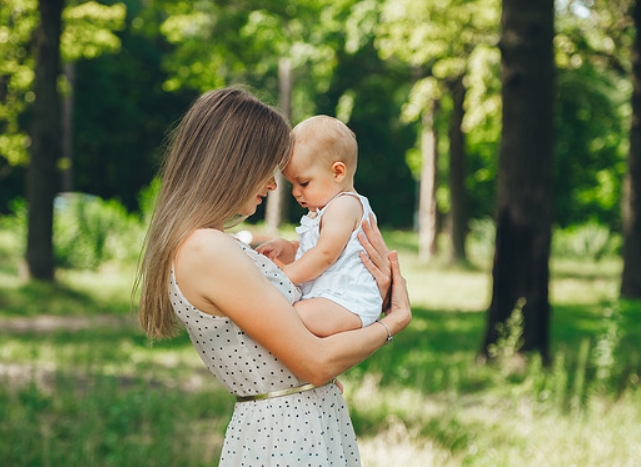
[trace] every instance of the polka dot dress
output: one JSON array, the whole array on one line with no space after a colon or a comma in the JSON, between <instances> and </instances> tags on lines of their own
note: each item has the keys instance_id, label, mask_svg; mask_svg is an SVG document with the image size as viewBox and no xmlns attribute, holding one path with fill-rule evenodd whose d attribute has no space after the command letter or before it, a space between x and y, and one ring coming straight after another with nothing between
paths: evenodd
<instances>
[{"instance_id":1,"label":"polka dot dress","mask_svg":"<svg viewBox=\"0 0 641 467\"><path fill-rule=\"evenodd\" d=\"M355 435L343 397L336 385L331 384L311 390L290 395L262 400L236 403L226 434L219 467L353 467L361 465ZM297 378L268 351L249 337L229 319L209 315L195 308L183 296L172 273L169 291L173 307L178 317L184 324L197 351L210 372L234 395L247 396L299 386L305 382ZM272 262L250 248L239 243L266 276L292 303L300 298L300 292Z\"/></svg>"}]
</instances>

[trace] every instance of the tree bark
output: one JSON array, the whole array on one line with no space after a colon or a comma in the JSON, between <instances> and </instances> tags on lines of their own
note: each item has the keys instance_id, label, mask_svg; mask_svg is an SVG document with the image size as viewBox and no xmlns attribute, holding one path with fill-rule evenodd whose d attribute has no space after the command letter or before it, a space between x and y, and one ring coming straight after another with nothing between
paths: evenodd
<instances>
[{"instance_id":1,"label":"tree bark","mask_svg":"<svg viewBox=\"0 0 641 467\"><path fill-rule=\"evenodd\" d=\"M452 262L467 262L465 242L468 228L467 207L467 193L465 181L466 177L466 161L465 136L462 130L462 125L464 114L464 104L466 91L462 75L451 82L449 86L453 101L453 106L449 128L450 152L449 177L450 198L451 202L450 218L451 258Z\"/></svg>"},{"instance_id":2,"label":"tree bark","mask_svg":"<svg viewBox=\"0 0 641 467\"><path fill-rule=\"evenodd\" d=\"M26 187L28 207L28 232L26 258L28 273L31 278L46 280L54 280L53 221L53 201L59 185L59 177L55 166L61 156L61 118L59 94L57 88L57 83L60 72L60 40L62 28L62 12L65 0L39 0L40 23L35 33L35 82L34 87L36 98L33 107L33 114L31 126L31 141L30 162L27 172Z\"/></svg>"},{"instance_id":3,"label":"tree bark","mask_svg":"<svg viewBox=\"0 0 641 467\"><path fill-rule=\"evenodd\" d=\"M62 157L61 161L62 179L62 192L73 192L73 117L74 97L75 75L75 62L70 62L64 65L64 72L67 82L67 91L64 97L62 108Z\"/></svg>"},{"instance_id":4,"label":"tree bark","mask_svg":"<svg viewBox=\"0 0 641 467\"><path fill-rule=\"evenodd\" d=\"M434 100L426 106L422 116L422 132L421 145L422 163L419 193L418 231L419 262L427 263L437 251L438 213L436 198L436 191L438 179L437 148L437 134L434 124L435 117L438 107L438 102Z\"/></svg>"},{"instance_id":5,"label":"tree bark","mask_svg":"<svg viewBox=\"0 0 641 467\"><path fill-rule=\"evenodd\" d=\"M630 131L630 143L628 155L628 169L624 183L624 191L622 201L623 239L623 267L620 293L623 298L641 299L641 33L641 1L637 0L633 8L633 18L636 30L632 53L632 75L633 91L631 99L632 109L632 119Z\"/></svg>"},{"instance_id":6,"label":"tree bark","mask_svg":"<svg viewBox=\"0 0 641 467\"><path fill-rule=\"evenodd\" d=\"M269 193L266 206L265 222L267 231L270 236L278 236L279 227L283 219L287 214L287 199L288 191L286 187L287 182L282 173L278 172L275 176L277 188ZM279 61L278 71L279 75L279 107L287 119L291 121L291 105L292 83L291 61L287 58L281 57Z\"/></svg>"},{"instance_id":7,"label":"tree bark","mask_svg":"<svg viewBox=\"0 0 641 467\"><path fill-rule=\"evenodd\" d=\"M491 344L496 344L500 336L496 325L505 322L520 301L524 300L521 351L539 351L545 363L549 363L549 337L550 309L548 288L549 284L549 261L553 204L552 185L554 127L553 122L554 78L553 40L554 32L554 0L503 0L501 48L502 56L502 69L503 131L499 157L497 233L492 275L493 279L492 298L488 314L487 325L481 355L488 358Z\"/></svg>"}]
</instances>

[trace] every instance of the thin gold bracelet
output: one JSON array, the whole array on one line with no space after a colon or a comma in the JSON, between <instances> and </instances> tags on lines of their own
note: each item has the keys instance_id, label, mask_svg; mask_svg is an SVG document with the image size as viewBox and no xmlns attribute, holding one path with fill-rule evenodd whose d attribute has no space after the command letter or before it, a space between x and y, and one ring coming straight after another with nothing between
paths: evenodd
<instances>
[{"instance_id":1,"label":"thin gold bracelet","mask_svg":"<svg viewBox=\"0 0 641 467\"><path fill-rule=\"evenodd\" d=\"M385 344L386 344L390 343L393 339L392 333L391 332L387 324L382 321L378 320L375 322L378 323L384 326L387 332L387 339Z\"/></svg>"}]
</instances>

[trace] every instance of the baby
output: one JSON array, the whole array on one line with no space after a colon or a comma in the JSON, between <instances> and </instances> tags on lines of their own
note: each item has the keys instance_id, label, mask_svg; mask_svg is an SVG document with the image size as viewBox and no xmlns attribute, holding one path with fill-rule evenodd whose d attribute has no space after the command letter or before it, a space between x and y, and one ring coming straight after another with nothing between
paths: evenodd
<instances>
[{"instance_id":1,"label":"baby","mask_svg":"<svg viewBox=\"0 0 641 467\"><path fill-rule=\"evenodd\" d=\"M294 144L292 157L282 173L292 185L292 194L300 205L309 210L297 228L298 242L276 239L261 245L256 249L276 262L293 283L301 287L303 298L294 305L307 328L316 335L323 337L339 332L367 326L380 318L382 299L373 276L366 270L359 253L364 250L357 237L363 220L373 216L368 200L354 191L354 176L357 164L358 145L354 133L340 120L319 114L302 122L293 129ZM285 253L296 247L295 261Z\"/></svg>"}]
</instances>

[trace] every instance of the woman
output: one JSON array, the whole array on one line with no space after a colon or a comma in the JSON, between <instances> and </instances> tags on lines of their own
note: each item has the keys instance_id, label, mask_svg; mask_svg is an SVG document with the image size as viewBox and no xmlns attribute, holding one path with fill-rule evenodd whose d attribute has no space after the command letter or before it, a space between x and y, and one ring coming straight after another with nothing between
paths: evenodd
<instances>
[{"instance_id":1,"label":"woman","mask_svg":"<svg viewBox=\"0 0 641 467\"><path fill-rule=\"evenodd\" d=\"M145 250L139 278L141 282L140 320L144 331L153 339L173 336L182 321L207 368L238 398L226 435L219 466L295 465L360 466L354 431L340 390L332 379L368 357L409 324L411 313L404 279L400 275L395 253L390 254L392 293L383 320L362 329L319 338L306 329L291 305L299 298L297 290L276 265L224 232L228 223L253 214L268 192L276 187L273 174L285 165L291 152L290 126L279 113L242 90L226 89L206 93L192 105L175 132L161 171L163 183L145 242ZM370 256L364 259L385 296L390 283L386 248L375 226L366 225L364 244Z\"/></svg>"}]
</instances>

